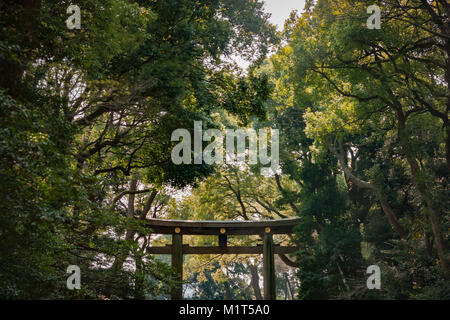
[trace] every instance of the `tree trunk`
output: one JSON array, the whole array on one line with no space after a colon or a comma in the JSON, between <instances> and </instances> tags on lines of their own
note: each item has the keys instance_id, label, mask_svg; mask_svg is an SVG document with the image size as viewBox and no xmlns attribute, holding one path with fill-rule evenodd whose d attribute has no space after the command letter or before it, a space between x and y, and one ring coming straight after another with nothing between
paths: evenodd
<instances>
[{"instance_id":1,"label":"tree trunk","mask_svg":"<svg viewBox=\"0 0 450 320\"><path fill-rule=\"evenodd\" d=\"M129 191L131 192L129 195L128 203L127 214L126 213L127 218L133 218L135 213L135 194L132 192L136 191L137 187L137 179L133 178L130 182ZM122 253L118 256L117 256L115 260L112 268L117 269L121 269L125 260L127 256L127 254ZM130 229L126 231L125 237L125 241L132 239L135 233L135 231L131 229Z\"/></svg>"},{"instance_id":2,"label":"tree trunk","mask_svg":"<svg viewBox=\"0 0 450 320\"><path fill-rule=\"evenodd\" d=\"M398 127L397 134L402 148L406 156L407 161L409 165L413 182L426 205L429 217L430 224L434 238L439 259L442 271L445 278L450 278L447 259L447 247L441 231L439 214L440 210L440 206L435 202L433 197L430 192L430 188L419 176L421 172L420 168L416 160L412 155L405 133L406 120L401 108L396 108L397 113Z\"/></svg>"},{"instance_id":3,"label":"tree trunk","mask_svg":"<svg viewBox=\"0 0 450 320\"><path fill-rule=\"evenodd\" d=\"M358 188L365 189L369 189L375 191L379 199L382 208L388 220L392 227L399 235L402 239L406 239L408 233L400 224L394 211L390 205L381 189L371 183L362 180L355 176L350 170L347 166L346 162L344 158L344 153L343 148L341 143L339 143L339 150L341 151L337 152L334 146L330 148L331 152L337 157L341 167L348 179L352 181Z\"/></svg>"},{"instance_id":4,"label":"tree trunk","mask_svg":"<svg viewBox=\"0 0 450 320\"><path fill-rule=\"evenodd\" d=\"M258 270L257 266L250 264L249 263L249 267L251 276L251 285L253 289L255 296L256 300L263 300L259 283L259 277Z\"/></svg>"},{"instance_id":5,"label":"tree trunk","mask_svg":"<svg viewBox=\"0 0 450 320\"><path fill-rule=\"evenodd\" d=\"M291 260L284 254L280 254L279 252L278 256L285 264L291 267L298 268L301 266L296 262L292 260Z\"/></svg>"},{"instance_id":6,"label":"tree trunk","mask_svg":"<svg viewBox=\"0 0 450 320\"><path fill-rule=\"evenodd\" d=\"M393 228L399 235L402 239L406 239L408 234L408 233L400 224L395 213L390 205L381 191L382 190L377 190L377 195L378 195L381 206L389 222Z\"/></svg>"}]
</instances>

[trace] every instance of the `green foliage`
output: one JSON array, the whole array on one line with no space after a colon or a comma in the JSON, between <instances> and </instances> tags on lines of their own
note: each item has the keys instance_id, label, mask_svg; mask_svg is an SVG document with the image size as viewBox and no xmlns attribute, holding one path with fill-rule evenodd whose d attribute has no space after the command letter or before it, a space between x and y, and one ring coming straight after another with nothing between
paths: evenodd
<instances>
[{"instance_id":1,"label":"green foliage","mask_svg":"<svg viewBox=\"0 0 450 320\"><path fill-rule=\"evenodd\" d=\"M302 165L300 176L303 186L300 195L302 200L299 209L299 214L303 221L295 230L302 249L298 255L300 287L300 299L328 299L336 296L346 291L347 282L346 278L355 274L360 267L362 260L360 249L361 237L356 222L349 212L346 190L339 186L337 176L332 173L326 156L324 159L316 159L317 162Z\"/></svg>"},{"instance_id":2,"label":"green foliage","mask_svg":"<svg viewBox=\"0 0 450 320\"><path fill-rule=\"evenodd\" d=\"M299 137L306 136L294 145L287 145L291 151L284 156L289 175L302 184L298 214L309 214L299 232L305 243L319 245L328 235L326 228L322 230L317 226L334 212L341 220L331 234L339 234L350 241L344 254L354 258L349 270L340 272L326 264L332 262L317 250L300 254L300 258L309 269L300 268L299 277L303 279L300 294L307 298L328 298L334 296L350 298L390 298L403 299L447 296L445 281L448 277L448 172L449 168L448 139L448 98L441 94L448 89L447 62L443 48L435 44L445 41L447 32L441 2L428 3L413 1L408 6L394 1L383 1L381 30L368 30L365 26L367 1L327 1L307 2L307 9L288 30L290 42L273 60L275 82L284 79L276 60L289 61L295 82L286 82L294 102L286 104L286 110L295 109L301 118L298 122ZM362 272L369 263L383 265L384 289L377 293L366 291ZM338 160L340 169L345 169L345 189L330 187L329 182L339 175L329 156ZM356 243L365 240L362 247L368 246L362 261ZM338 281L342 274L347 278L347 289L344 283L336 290ZM292 165L292 153L297 154L298 165ZM419 280L422 274L426 275L427 281ZM286 52L292 52L291 58L285 58ZM441 35L430 30L442 30Z\"/></svg>"},{"instance_id":3,"label":"green foliage","mask_svg":"<svg viewBox=\"0 0 450 320\"><path fill-rule=\"evenodd\" d=\"M215 126L211 113L226 108L245 121L252 115L264 116L263 103L270 89L265 78L256 76L239 76L223 58L239 52L247 54L251 51L253 60L260 61L276 39L274 29L268 22L261 3L246 0L230 1L143 1L111 0L103 1L81 0L76 3L81 9L81 30L68 30L66 24L68 2L47 0L24 6L22 1L6 1L1 3L0 26L2 36L0 40L0 149L1 153L0 170L0 266L0 297L11 299L92 298L144 298L165 296L173 283L169 280L171 271L168 266L146 253L146 244L149 237L147 228L136 222L144 210L157 214L168 204L161 191L169 185L182 188L212 173L214 168L207 166L175 166L170 160L171 132L178 128L192 129L193 120L203 119ZM146 209L138 195L136 202L129 196L127 209L121 202L133 180L151 190L144 196L155 201ZM73 263L81 268L82 290L69 291L66 287L66 269Z\"/></svg>"},{"instance_id":4,"label":"green foliage","mask_svg":"<svg viewBox=\"0 0 450 320\"><path fill-rule=\"evenodd\" d=\"M165 298L173 283L167 260L147 254L147 246L167 243L166 237L152 238L142 220L149 217L209 220L254 220L299 217L295 238L275 237L276 244L297 244L301 249L288 264L298 266L296 275L284 265L277 270L277 285L293 285L299 299L449 299L449 174L450 166L448 18L445 13L445 1L383 1L382 29L369 30L366 26L367 1L307 1L303 14L292 13L281 36L284 41L272 57L265 59L279 36L263 10L262 2L246 0L147 0L78 0L82 18L80 30L67 30L67 1L5 1L0 4L0 297L8 299L128 299ZM261 177L257 166L174 165L171 160L171 132L181 127L193 132L193 121L201 121L209 128L275 128L280 130L280 170L273 176ZM211 264L210 257L187 257L187 277L194 299L260 299L259 276L261 261L255 257L222 257ZM365 269L374 263L382 269L382 290L367 290ZM78 264L82 273L82 290L71 291L66 288L67 265ZM245 74L229 58L240 55L252 63ZM250 245L262 239L236 236L229 240L236 245ZM216 240L209 237L187 238L188 243L206 245ZM279 289L278 297L288 294Z\"/></svg>"}]
</instances>

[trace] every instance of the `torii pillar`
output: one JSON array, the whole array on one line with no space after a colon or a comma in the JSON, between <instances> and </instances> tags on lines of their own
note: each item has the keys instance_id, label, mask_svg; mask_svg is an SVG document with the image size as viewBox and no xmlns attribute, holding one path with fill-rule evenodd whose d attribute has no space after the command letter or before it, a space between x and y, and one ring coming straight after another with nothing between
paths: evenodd
<instances>
[{"instance_id":1,"label":"torii pillar","mask_svg":"<svg viewBox=\"0 0 450 320\"><path fill-rule=\"evenodd\" d=\"M275 300L276 298L275 270L274 257L274 246L272 234L264 234L263 255L263 272L264 294L264 300Z\"/></svg>"},{"instance_id":2,"label":"torii pillar","mask_svg":"<svg viewBox=\"0 0 450 320\"><path fill-rule=\"evenodd\" d=\"M172 235L172 258L171 265L174 270L176 275L173 280L177 283L172 287L171 294L171 300L182 300L182 291L183 269L183 263L182 240L182 235L178 233Z\"/></svg>"}]
</instances>

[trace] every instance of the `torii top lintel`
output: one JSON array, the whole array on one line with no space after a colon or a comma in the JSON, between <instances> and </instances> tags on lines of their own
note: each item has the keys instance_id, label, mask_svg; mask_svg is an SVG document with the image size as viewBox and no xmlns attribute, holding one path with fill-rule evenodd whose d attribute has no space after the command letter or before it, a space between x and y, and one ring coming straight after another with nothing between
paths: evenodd
<instances>
[{"instance_id":1,"label":"torii top lintel","mask_svg":"<svg viewBox=\"0 0 450 320\"><path fill-rule=\"evenodd\" d=\"M151 228L152 233L161 234L173 234L196 235L258 235L270 233L271 234L292 234L295 226L300 223L300 218L289 218L287 219L255 221L210 221L202 220L198 221L190 220L177 220L155 219L146 219L146 225Z\"/></svg>"}]
</instances>

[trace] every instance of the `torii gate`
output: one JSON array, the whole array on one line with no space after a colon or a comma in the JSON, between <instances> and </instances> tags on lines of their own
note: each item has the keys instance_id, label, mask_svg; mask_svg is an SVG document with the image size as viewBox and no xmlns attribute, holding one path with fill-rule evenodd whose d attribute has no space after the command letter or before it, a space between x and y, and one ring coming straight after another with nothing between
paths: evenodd
<instances>
[{"instance_id":1,"label":"torii gate","mask_svg":"<svg viewBox=\"0 0 450 320\"><path fill-rule=\"evenodd\" d=\"M264 299L268 300L272 300L276 299L274 254L284 254L297 252L299 247L293 246L282 246L274 245L273 240L273 234L292 234L294 226L300 223L300 219L296 218L290 218L288 219L257 221L204 221L149 219L146 220L146 225L150 227L153 233L160 234L172 235L172 244L161 247L148 247L147 249L150 254L172 254L172 266L175 270L177 274L175 280L179 281L180 284L173 288L171 294L171 300L182 300L182 294L183 254L263 254ZM219 246L200 246L192 247L182 244L182 235L217 235ZM259 235L263 237L263 246L259 245L255 246L227 246L227 235Z\"/></svg>"}]
</instances>

